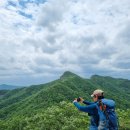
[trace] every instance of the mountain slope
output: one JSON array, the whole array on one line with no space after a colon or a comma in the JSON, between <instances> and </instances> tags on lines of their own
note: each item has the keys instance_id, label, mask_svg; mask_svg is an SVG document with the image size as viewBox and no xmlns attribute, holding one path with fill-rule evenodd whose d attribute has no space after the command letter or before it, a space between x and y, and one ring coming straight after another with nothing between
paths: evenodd
<instances>
[{"instance_id":1,"label":"mountain slope","mask_svg":"<svg viewBox=\"0 0 130 130\"><path fill-rule=\"evenodd\" d=\"M11 91L5 95L4 96L1 101L0 104L1 109L0 111L0 115L2 118L6 118L7 116L6 112L7 113L9 113L9 116L12 115L17 112L25 112L30 110L34 111L37 109L46 108L50 106L52 106L52 104L56 104L62 101L67 100L71 102L72 102L74 98L79 96L81 95L87 98L91 92L94 88L95 87L88 82L88 81L83 79L78 76L76 78L76 76L74 77L70 77L67 79L62 79L55 81L51 84L41 85L28 88L24 88L20 90L18 89ZM14 95L12 97L11 93ZM17 93L15 94L12 93ZM5 108L6 106L6 110Z\"/></svg>"},{"instance_id":2,"label":"mountain slope","mask_svg":"<svg viewBox=\"0 0 130 130\"><path fill-rule=\"evenodd\" d=\"M106 97L111 98L112 98L116 101L117 107L122 109L126 109L130 108L130 102L129 104L130 97L129 92L130 94L130 82L129 80L121 79L117 79L110 77L106 77L95 75L93 76L89 79L85 79L77 75L67 71L60 78L60 79L54 81L46 84L36 85L25 88L16 89L4 92L2 93L4 93L0 98L0 117L1 121L7 120L8 121L12 120L14 118L15 122L17 120L16 116L17 117L21 120L27 118L31 118L36 114L40 113L45 110L53 106L59 106L60 102L64 101L72 103L73 99L80 96L84 98L84 99L91 100L90 96L95 89L100 88L104 90L105 92Z\"/></svg>"}]
</instances>

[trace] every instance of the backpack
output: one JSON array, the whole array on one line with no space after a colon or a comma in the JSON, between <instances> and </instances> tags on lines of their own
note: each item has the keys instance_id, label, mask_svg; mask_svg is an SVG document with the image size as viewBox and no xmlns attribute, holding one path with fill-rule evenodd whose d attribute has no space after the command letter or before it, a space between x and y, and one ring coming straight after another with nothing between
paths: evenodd
<instances>
[{"instance_id":1,"label":"backpack","mask_svg":"<svg viewBox=\"0 0 130 130\"><path fill-rule=\"evenodd\" d=\"M115 102L113 100L107 99L100 99L97 103L98 114L99 116L99 121L98 130L118 130L118 120L115 110Z\"/></svg>"}]
</instances>

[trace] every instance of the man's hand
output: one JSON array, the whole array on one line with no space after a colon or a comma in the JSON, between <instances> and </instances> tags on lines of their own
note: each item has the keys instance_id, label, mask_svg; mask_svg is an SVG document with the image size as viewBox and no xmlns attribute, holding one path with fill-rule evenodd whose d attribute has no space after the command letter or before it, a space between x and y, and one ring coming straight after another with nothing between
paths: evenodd
<instances>
[{"instance_id":1,"label":"man's hand","mask_svg":"<svg viewBox=\"0 0 130 130\"><path fill-rule=\"evenodd\" d=\"M77 98L75 98L75 101L74 99L73 103L77 102Z\"/></svg>"},{"instance_id":2,"label":"man's hand","mask_svg":"<svg viewBox=\"0 0 130 130\"><path fill-rule=\"evenodd\" d=\"M84 99L80 97L80 102L83 103Z\"/></svg>"}]
</instances>

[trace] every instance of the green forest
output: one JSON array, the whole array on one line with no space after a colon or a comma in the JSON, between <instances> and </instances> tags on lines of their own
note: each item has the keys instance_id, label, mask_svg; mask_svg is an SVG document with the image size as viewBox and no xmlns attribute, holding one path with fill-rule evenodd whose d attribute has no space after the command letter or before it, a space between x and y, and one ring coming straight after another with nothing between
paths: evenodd
<instances>
[{"instance_id":1,"label":"green forest","mask_svg":"<svg viewBox=\"0 0 130 130\"><path fill-rule=\"evenodd\" d=\"M78 97L82 97L88 101L92 101L90 96L95 89L100 89L104 90L106 99L107 98L116 100L116 111L118 115L120 130L130 130L130 80L124 79L119 79L106 76L93 75L90 79L86 79L79 76L71 72L67 71L58 79L49 83L37 85L11 90L0 90L0 130L89 130L89 117L87 113L82 112L78 111L72 103L74 99Z\"/></svg>"}]
</instances>

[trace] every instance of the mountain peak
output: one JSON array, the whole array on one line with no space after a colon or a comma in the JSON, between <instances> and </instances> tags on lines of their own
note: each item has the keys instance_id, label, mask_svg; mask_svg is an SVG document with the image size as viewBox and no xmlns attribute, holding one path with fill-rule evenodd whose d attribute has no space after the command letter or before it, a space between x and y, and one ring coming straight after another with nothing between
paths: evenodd
<instances>
[{"instance_id":1,"label":"mountain peak","mask_svg":"<svg viewBox=\"0 0 130 130\"><path fill-rule=\"evenodd\" d=\"M72 77L77 77L77 75L69 71L65 71L61 77L60 78L60 79Z\"/></svg>"}]
</instances>

